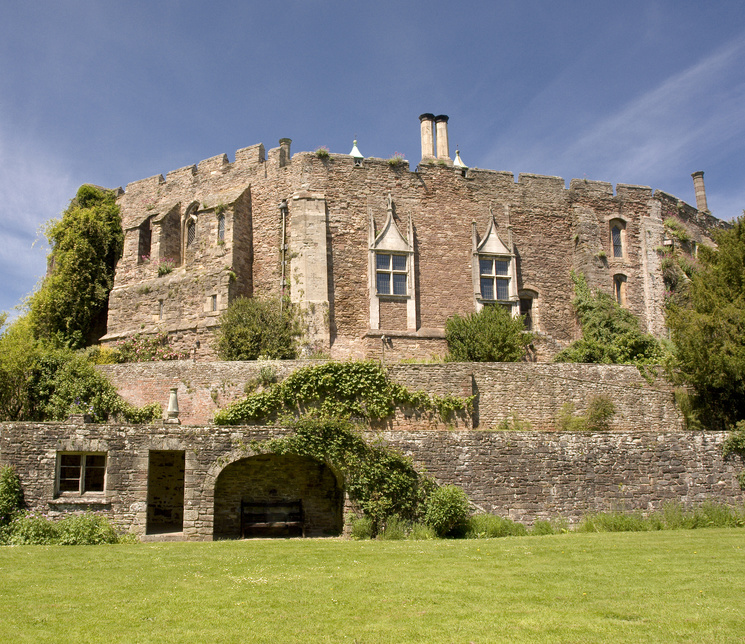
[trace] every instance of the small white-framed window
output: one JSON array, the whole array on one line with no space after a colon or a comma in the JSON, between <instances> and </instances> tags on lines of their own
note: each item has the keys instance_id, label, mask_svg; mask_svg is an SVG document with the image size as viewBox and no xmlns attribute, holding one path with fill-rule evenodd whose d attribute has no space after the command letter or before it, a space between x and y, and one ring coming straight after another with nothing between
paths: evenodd
<instances>
[{"instance_id":1,"label":"small white-framed window","mask_svg":"<svg viewBox=\"0 0 745 644\"><path fill-rule=\"evenodd\" d=\"M219 214L217 220L217 238L218 242L225 242L225 214Z\"/></svg>"},{"instance_id":2,"label":"small white-framed window","mask_svg":"<svg viewBox=\"0 0 745 644\"><path fill-rule=\"evenodd\" d=\"M391 295L406 296L408 293L407 285L408 277L408 260L407 255L401 254L376 252L376 290L378 295Z\"/></svg>"},{"instance_id":3,"label":"small white-framed window","mask_svg":"<svg viewBox=\"0 0 745 644\"><path fill-rule=\"evenodd\" d=\"M480 255L479 260L480 290L482 300L489 301L506 301L510 299L510 258L496 257Z\"/></svg>"},{"instance_id":4,"label":"small white-framed window","mask_svg":"<svg viewBox=\"0 0 745 644\"><path fill-rule=\"evenodd\" d=\"M103 492L105 488L106 458L106 453L67 452L58 454L59 460L57 487L59 493L75 493L84 494L88 492Z\"/></svg>"}]
</instances>

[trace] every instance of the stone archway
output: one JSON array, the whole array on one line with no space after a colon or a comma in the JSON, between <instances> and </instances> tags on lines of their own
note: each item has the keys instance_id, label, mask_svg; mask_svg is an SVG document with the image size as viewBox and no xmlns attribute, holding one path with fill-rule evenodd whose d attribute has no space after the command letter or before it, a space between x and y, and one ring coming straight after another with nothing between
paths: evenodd
<instances>
[{"instance_id":1,"label":"stone archway","mask_svg":"<svg viewBox=\"0 0 745 644\"><path fill-rule=\"evenodd\" d=\"M265 502L302 500L306 536L327 536L340 534L343 527L343 506L344 496L342 484L329 466L312 458L291 455L261 454L240 459L226 466L217 477L214 488L214 539L241 538L241 502Z\"/></svg>"}]
</instances>

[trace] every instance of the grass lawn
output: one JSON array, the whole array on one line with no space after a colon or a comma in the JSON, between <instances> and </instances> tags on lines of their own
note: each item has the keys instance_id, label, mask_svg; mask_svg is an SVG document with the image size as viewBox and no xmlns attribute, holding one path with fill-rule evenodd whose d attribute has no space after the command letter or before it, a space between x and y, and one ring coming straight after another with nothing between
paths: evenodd
<instances>
[{"instance_id":1,"label":"grass lawn","mask_svg":"<svg viewBox=\"0 0 745 644\"><path fill-rule=\"evenodd\" d=\"M106 643L125 642L457 642L745 642L745 529L704 529L644 533L578 534L484 540L434 541L255 540L206 543L137 544L110 546L37 546L0 548L0 642Z\"/></svg>"}]
</instances>

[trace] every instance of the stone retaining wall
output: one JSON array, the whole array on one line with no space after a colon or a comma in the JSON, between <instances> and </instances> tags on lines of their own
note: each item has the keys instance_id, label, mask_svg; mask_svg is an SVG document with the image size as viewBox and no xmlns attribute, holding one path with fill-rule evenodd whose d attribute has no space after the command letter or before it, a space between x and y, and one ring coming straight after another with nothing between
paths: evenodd
<instances>
[{"instance_id":1,"label":"stone retaining wall","mask_svg":"<svg viewBox=\"0 0 745 644\"><path fill-rule=\"evenodd\" d=\"M588 512L611 510L653 510L672 500L691 506L708 500L735 505L743 504L743 493L735 477L744 465L738 456L722 460L721 446L726 434L718 432L650 431L642 430L595 433L500 431L384 431L384 440L410 456L418 467L426 469L441 483L461 485L477 508L531 524L536 520L563 516L574 522ZM49 423L27 424L5 423L0 426L0 464L16 466L29 508L50 513L95 509L104 512L124 528L142 537L147 527L149 451L183 451L185 456L183 532L180 538L209 541L214 535L215 487L221 472L228 466L253 456L249 442L286 434L283 428L77 425ZM106 491L98 493L56 493L56 471L59 452L105 452L107 456Z\"/></svg>"},{"instance_id":2,"label":"stone retaining wall","mask_svg":"<svg viewBox=\"0 0 745 644\"><path fill-rule=\"evenodd\" d=\"M451 394L463 397L476 395L473 419L456 419L455 426L460 429L478 428L491 429L506 421L513 427L515 421L530 424L522 428L553 429L557 415L564 404L571 403L578 413L583 413L594 396L607 395L613 402L617 411L611 421L612 429L665 430L682 428L682 416L676 407L671 385L660 378L649 384L634 366L530 363L437 363L433 364L392 364L387 366L392 379L414 390L422 389L440 395ZM99 368L113 383L124 398L136 405L159 401L166 410L170 387L177 386L182 423L197 425L209 423L216 410L244 396L247 383L256 382L261 368L270 368L280 380L300 367L316 363L308 360L255 362L196 362L182 361L104 365ZM389 429L445 428L434 418L410 418L400 414L387 425Z\"/></svg>"}]
</instances>

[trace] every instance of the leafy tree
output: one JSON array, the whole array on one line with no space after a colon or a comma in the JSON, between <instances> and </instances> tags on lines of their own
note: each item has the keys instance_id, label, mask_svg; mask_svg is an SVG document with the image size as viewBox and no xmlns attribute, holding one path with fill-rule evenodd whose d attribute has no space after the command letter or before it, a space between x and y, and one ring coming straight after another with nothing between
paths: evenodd
<instances>
[{"instance_id":1,"label":"leafy tree","mask_svg":"<svg viewBox=\"0 0 745 644\"><path fill-rule=\"evenodd\" d=\"M52 220L47 226L45 232L51 247L48 272L39 289L30 299L30 322L36 338L56 338L64 344L76 348L96 342L105 330L108 296L113 284L115 266L123 250L123 235L120 216L114 193L88 185L82 185L60 220Z\"/></svg>"},{"instance_id":2,"label":"leafy tree","mask_svg":"<svg viewBox=\"0 0 745 644\"><path fill-rule=\"evenodd\" d=\"M5 466L0 469L0 528L8 524L18 513L23 508L24 502L24 497L20 479L12 466Z\"/></svg>"},{"instance_id":3,"label":"leafy tree","mask_svg":"<svg viewBox=\"0 0 745 644\"><path fill-rule=\"evenodd\" d=\"M33 404L31 389L31 381L37 360L42 353L39 341L35 339L31 330L28 317L24 316L18 319L7 327L0 335L0 420L14 420L31 419L33 415L32 410Z\"/></svg>"},{"instance_id":4,"label":"leafy tree","mask_svg":"<svg viewBox=\"0 0 745 644\"><path fill-rule=\"evenodd\" d=\"M694 404L710 426L718 428L730 427L745 418L745 217L740 217L730 230L715 232L716 249L700 246L698 255L700 269L690 283L685 304L670 303L667 313L667 322L675 348L673 363L673 377L695 389Z\"/></svg>"},{"instance_id":5,"label":"leafy tree","mask_svg":"<svg viewBox=\"0 0 745 644\"><path fill-rule=\"evenodd\" d=\"M221 360L253 360L263 357L271 359L291 359L296 357L296 340L300 334L300 326L293 307L287 303L281 303L279 299L239 298L231 303L227 310L221 315L218 342L218 354Z\"/></svg>"},{"instance_id":6,"label":"leafy tree","mask_svg":"<svg viewBox=\"0 0 745 644\"><path fill-rule=\"evenodd\" d=\"M523 358L527 346L532 342L533 335L525 331L523 318L513 318L507 309L501 306L485 306L481 311L462 317L456 313L446 321L446 339L448 346L450 361L475 362L516 362Z\"/></svg>"},{"instance_id":7,"label":"leafy tree","mask_svg":"<svg viewBox=\"0 0 745 644\"><path fill-rule=\"evenodd\" d=\"M574 342L555 357L556 362L598 363L603 364L633 364L638 366L658 364L663 360L665 354L662 346L654 337L641 331L638 319L629 311L621 307L609 294L599 291L593 293L587 284L585 276L581 274L572 274L576 290L573 305L582 329L582 337Z\"/></svg>"}]
</instances>

